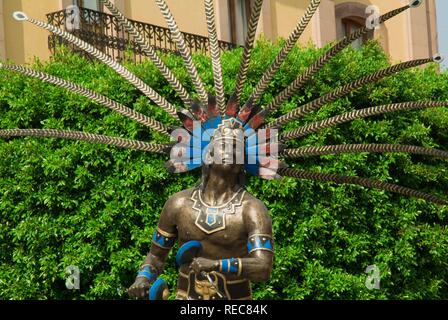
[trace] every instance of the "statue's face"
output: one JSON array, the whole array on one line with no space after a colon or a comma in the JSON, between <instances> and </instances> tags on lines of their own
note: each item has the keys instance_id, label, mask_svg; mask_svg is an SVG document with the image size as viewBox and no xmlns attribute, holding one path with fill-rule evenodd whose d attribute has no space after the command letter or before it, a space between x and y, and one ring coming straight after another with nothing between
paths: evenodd
<instances>
[{"instance_id":1,"label":"statue's face","mask_svg":"<svg viewBox=\"0 0 448 320\"><path fill-rule=\"evenodd\" d=\"M215 280L213 284L211 284L208 280L204 280L200 281L196 279L195 282L195 292L205 300L210 300L210 298L214 296L217 292L216 288L218 285L218 279Z\"/></svg>"},{"instance_id":2,"label":"statue's face","mask_svg":"<svg viewBox=\"0 0 448 320\"><path fill-rule=\"evenodd\" d=\"M215 136L210 146L211 168L215 170L223 170L230 173L239 173L242 169L244 165L244 133L239 129L224 128L221 133Z\"/></svg>"}]
</instances>

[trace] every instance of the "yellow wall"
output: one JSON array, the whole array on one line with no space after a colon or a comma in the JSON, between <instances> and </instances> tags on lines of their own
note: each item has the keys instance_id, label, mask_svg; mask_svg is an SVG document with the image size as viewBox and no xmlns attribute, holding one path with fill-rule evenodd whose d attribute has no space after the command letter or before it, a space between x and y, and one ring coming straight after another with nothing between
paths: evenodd
<instances>
[{"instance_id":1,"label":"yellow wall","mask_svg":"<svg viewBox=\"0 0 448 320\"><path fill-rule=\"evenodd\" d=\"M432 27L428 35L428 28L427 11L429 11L431 19L429 24L434 26L435 16L434 0L425 0L419 7L408 10L398 15L384 23L377 32L375 30L375 38L378 39L394 61L402 61L427 57L436 53L437 49L436 34L436 28ZM397 8L408 4L410 0L399 0L395 1L385 0L357 0L356 2L368 5L376 5L380 10L380 15ZM334 0L335 5L347 2L346 0ZM433 39L431 48L428 48L429 38Z\"/></svg>"},{"instance_id":2,"label":"yellow wall","mask_svg":"<svg viewBox=\"0 0 448 320\"><path fill-rule=\"evenodd\" d=\"M30 16L45 21L47 13L60 10L70 4L73 0L0 0L0 59L10 59L19 64L31 61L34 55L45 60L51 55L48 49L48 32L40 29L29 23L17 22L11 16L13 12L18 10L26 12ZM435 27L435 11L434 0L426 0L419 8L403 13L386 22L375 34L375 38L379 39L394 61L421 58L437 52L437 33ZM274 40L278 37L287 38L305 11L310 0L265 0L263 6L258 32L268 38ZM346 0L322 0L321 5L300 39L300 43L305 44L311 41L320 46L336 39L334 8L337 4L351 2ZM173 14L182 31L200 35L207 36L207 32L203 0L167 0ZM153 0L114 0L118 7L122 9L125 15L131 19L145 22L166 27L166 23ZM227 0L216 0L218 34L223 41L230 41L229 15L227 7ZM366 5L374 4L378 6L382 14L396 8L407 4L409 0L351 0Z\"/></svg>"},{"instance_id":3,"label":"yellow wall","mask_svg":"<svg viewBox=\"0 0 448 320\"><path fill-rule=\"evenodd\" d=\"M45 0L41 1L31 0L3 0L3 19L5 34L5 48L6 58L12 60L16 63L21 64L31 61L35 56L45 60L50 57L50 53L48 49L48 32L37 27L27 22L18 22L12 18L13 11L22 11L28 14L29 16L47 22L46 15L47 13L59 10L60 6L59 0Z\"/></svg>"},{"instance_id":4,"label":"yellow wall","mask_svg":"<svg viewBox=\"0 0 448 320\"><path fill-rule=\"evenodd\" d=\"M271 4L272 23L271 38L274 39L278 37L288 38L292 31L300 20L306 10L308 5L307 1L285 0L270 0ZM311 40L313 40L312 27L314 26L310 23L303 34L300 40L301 43L306 43Z\"/></svg>"},{"instance_id":5,"label":"yellow wall","mask_svg":"<svg viewBox=\"0 0 448 320\"><path fill-rule=\"evenodd\" d=\"M205 15L204 1L200 0L166 0L169 7L180 29L183 31L204 36L207 35L207 29ZM133 0L131 1L125 1L125 8L126 15L134 20L149 22L152 24L167 27L164 19L157 6L153 0Z\"/></svg>"}]
</instances>

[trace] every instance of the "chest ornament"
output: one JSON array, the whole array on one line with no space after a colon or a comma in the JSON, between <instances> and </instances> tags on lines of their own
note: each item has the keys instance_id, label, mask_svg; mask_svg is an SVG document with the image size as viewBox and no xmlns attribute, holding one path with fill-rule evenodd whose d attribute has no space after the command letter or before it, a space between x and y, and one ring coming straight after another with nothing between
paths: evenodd
<instances>
[{"instance_id":1,"label":"chest ornament","mask_svg":"<svg viewBox=\"0 0 448 320\"><path fill-rule=\"evenodd\" d=\"M194 190L192 194L191 199L194 203L192 207L197 213L197 217L195 221L196 226L204 232L208 234L211 234L226 228L226 220L225 218L227 214L235 214L236 208L242 206L242 201L244 197L245 191L242 187L235 194L228 202L222 205L218 206L211 206L206 204L203 200L201 194L201 190L199 189Z\"/></svg>"}]
</instances>

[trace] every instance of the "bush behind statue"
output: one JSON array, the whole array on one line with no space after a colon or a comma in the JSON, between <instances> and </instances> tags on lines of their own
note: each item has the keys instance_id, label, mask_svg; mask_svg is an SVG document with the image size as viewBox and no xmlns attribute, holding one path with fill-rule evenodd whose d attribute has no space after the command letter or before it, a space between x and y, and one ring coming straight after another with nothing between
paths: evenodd
<instances>
[{"instance_id":1,"label":"bush behind statue","mask_svg":"<svg viewBox=\"0 0 448 320\"><path fill-rule=\"evenodd\" d=\"M163 167L164 157L100 145L51 139L20 138L0 141L0 296L4 299L127 299L125 289L132 283L138 267L149 249L152 234L165 201L174 193L194 185L200 176L197 172L179 175L169 175ZM276 249L273 273L270 282L254 285L254 299L448 299L448 209L423 201L362 187L286 179L268 182L253 178L248 181L247 190L266 203L273 218ZM45 128L68 129L149 141L166 142L163 138L136 123L63 89L3 70L0 74L0 128ZM448 107L396 113L356 121L323 130L292 143L297 146L352 143L391 143L412 144L448 150ZM370 154L363 153L296 159L295 168L370 177L420 189L444 197L448 189L448 160L404 154ZM291 124L288 128L352 110L394 102L428 100L448 100L448 72L440 73L432 66L409 70L361 89ZM61 48L49 63L35 62L32 67L83 85L166 123L169 117L143 97L131 86L104 65L90 62ZM337 56L278 112L284 112L352 80L389 65L389 61L377 43L371 42L361 50L348 49ZM262 99L266 104L324 51L313 47L296 47ZM244 92L246 98L282 45L259 41L252 58L248 82ZM128 64L129 68L163 96L180 105L175 93L150 62L137 65ZM225 89L228 96L234 88L242 49L223 54L223 66ZM213 92L213 78L210 60L203 56L195 56L195 62L208 90ZM192 85L179 57L173 55L163 58L190 91ZM65 283L67 266L77 266L80 271L80 290L67 290ZM366 268L372 265L379 267L381 281L379 290L366 288ZM171 287L175 287L177 272L172 253L164 274Z\"/></svg>"}]
</instances>

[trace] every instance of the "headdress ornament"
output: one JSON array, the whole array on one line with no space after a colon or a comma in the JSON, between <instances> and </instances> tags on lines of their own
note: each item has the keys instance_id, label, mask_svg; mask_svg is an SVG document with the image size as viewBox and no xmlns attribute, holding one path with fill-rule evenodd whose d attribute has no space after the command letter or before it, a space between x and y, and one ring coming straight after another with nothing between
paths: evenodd
<instances>
[{"instance_id":1,"label":"headdress ornament","mask_svg":"<svg viewBox=\"0 0 448 320\"><path fill-rule=\"evenodd\" d=\"M263 0L253 0L242 57L234 92L226 102L215 21L214 0L204 0L215 88L215 95L208 94L188 50L183 36L165 0L155 0L170 30L196 91L197 100L193 98L135 27L114 5L110 0L100 0L141 48L173 88L183 103L183 108L179 109L118 62L88 43L57 27L32 18L20 11L13 14L16 20L29 23L49 31L83 50L110 67L168 114L181 122L176 129L118 103L89 89L60 78L23 67L2 63L0 67L48 82L84 96L165 136L175 133L175 144L158 144L67 130L31 129L14 129L0 130L0 137L7 138L20 136L53 137L80 140L175 156L165 164L169 172L180 173L196 169L204 164L204 155L210 146L211 141L230 137L244 145L244 167L247 172L265 179L272 179L284 176L321 181L328 181L361 185L421 198L441 204L447 204L446 200L416 190L366 178L297 170L287 167L285 163L272 156L277 150L282 159L293 159L302 157L351 152L403 152L448 158L448 152L434 149L415 146L379 144L337 145L295 148L288 147L288 142L325 128L356 119L391 112L446 106L448 101L430 101L395 103L358 110L275 134L273 129L282 129L285 125L338 99L363 86L394 74L400 71L432 62L440 62L444 59L439 54L429 58L409 61L380 70L356 80L273 119L267 118L309 81L331 59L354 41L361 38L371 30L367 26L359 29L333 45L290 84L265 106L260 105L261 98L277 72L308 25L322 0L310 0L308 7L275 59L256 85L248 100L240 103L247 75ZM418 7L423 0L412 0L406 5L379 16L380 25L410 8Z\"/></svg>"}]
</instances>

